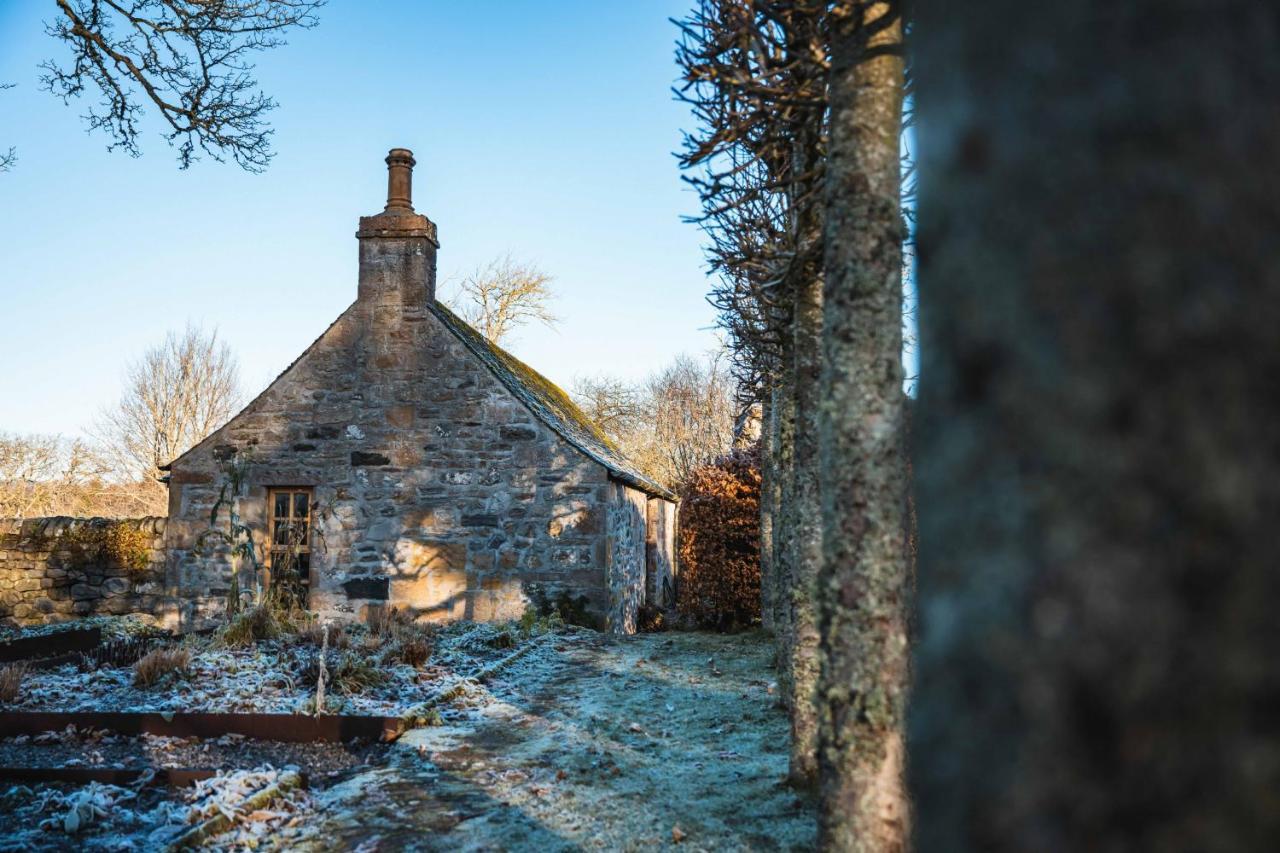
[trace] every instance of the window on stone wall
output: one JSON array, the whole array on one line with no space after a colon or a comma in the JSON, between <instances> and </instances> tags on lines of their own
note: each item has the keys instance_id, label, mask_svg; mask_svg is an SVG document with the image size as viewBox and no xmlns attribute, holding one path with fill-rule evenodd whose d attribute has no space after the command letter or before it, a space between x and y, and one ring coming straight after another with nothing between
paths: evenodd
<instances>
[{"instance_id":1,"label":"window on stone wall","mask_svg":"<svg viewBox=\"0 0 1280 853\"><path fill-rule=\"evenodd\" d=\"M313 498L311 488L277 487L268 490L268 507L270 519L268 565L270 586L280 595L303 607L307 605L310 576L310 539Z\"/></svg>"}]
</instances>

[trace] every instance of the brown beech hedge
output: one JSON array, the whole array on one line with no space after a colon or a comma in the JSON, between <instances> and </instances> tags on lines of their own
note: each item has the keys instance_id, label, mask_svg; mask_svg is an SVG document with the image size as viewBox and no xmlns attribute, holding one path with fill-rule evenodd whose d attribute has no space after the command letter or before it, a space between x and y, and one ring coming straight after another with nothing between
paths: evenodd
<instances>
[{"instance_id":1,"label":"brown beech hedge","mask_svg":"<svg viewBox=\"0 0 1280 853\"><path fill-rule=\"evenodd\" d=\"M735 450L694 471L681 491L679 559L681 570L678 610L685 618L705 627L732 630L758 623L760 619L760 526L759 507L761 480L758 447Z\"/></svg>"}]
</instances>

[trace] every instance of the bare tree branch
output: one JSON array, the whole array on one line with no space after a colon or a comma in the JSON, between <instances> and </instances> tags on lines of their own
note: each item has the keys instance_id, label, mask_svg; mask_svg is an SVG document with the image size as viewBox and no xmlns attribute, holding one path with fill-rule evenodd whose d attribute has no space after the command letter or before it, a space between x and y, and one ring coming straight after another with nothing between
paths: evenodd
<instances>
[{"instance_id":1,"label":"bare tree branch","mask_svg":"<svg viewBox=\"0 0 1280 853\"><path fill-rule=\"evenodd\" d=\"M103 413L97 430L105 452L116 469L136 479L154 481L161 466L167 464L221 426L237 411L241 398L236 360L227 346L214 332L206 333L198 327L188 326L182 334L170 333L162 344L148 349L141 358L128 367L126 388L119 404Z\"/></svg>"},{"instance_id":2,"label":"bare tree branch","mask_svg":"<svg viewBox=\"0 0 1280 853\"><path fill-rule=\"evenodd\" d=\"M72 53L71 64L43 63L42 85L66 103L94 85L102 98L85 116L91 130L104 130L113 139L108 149L122 148L134 157L140 153L137 142L144 101L152 104L168 126L166 139L177 147L180 166L185 169L197 158L197 148L218 162L228 157L250 172L265 170L272 156L269 143L272 132L264 117L277 104L258 89L249 55L285 44L284 34L291 28L309 29L319 23L316 13L325 0L55 0L60 16L46 28L49 34L68 45Z\"/></svg>"},{"instance_id":3,"label":"bare tree branch","mask_svg":"<svg viewBox=\"0 0 1280 853\"><path fill-rule=\"evenodd\" d=\"M82 517L133 517L165 514L164 491L153 481L148 483L117 476L105 465L103 457L83 441L69 441L59 436L35 434L15 435L0 433L0 517L21 519L56 515Z\"/></svg>"},{"instance_id":4,"label":"bare tree branch","mask_svg":"<svg viewBox=\"0 0 1280 853\"><path fill-rule=\"evenodd\" d=\"M516 261L506 255L477 270L465 278L450 301L451 306L488 339L498 345L516 329L533 320L553 328L559 320L548 308L555 294L550 287L552 277L531 264Z\"/></svg>"},{"instance_id":5,"label":"bare tree branch","mask_svg":"<svg viewBox=\"0 0 1280 853\"><path fill-rule=\"evenodd\" d=\"M723 362L723 352L712 353L704 361L682 354L669 365L638 384L606 376L579 378L572 389L575 402L610 436L628 458L656 480L674 488L684 483L694 469L724 454L733 444L736 408L734 382Z\"/></svg>"},{"instance_id":6,"label":"bare tree branch","mask_svg":"<svg viewBox=\"0 0 1280 853\"><path fill-rule=\"evenodd\" d=\"M6 151L0 152L0 173L9 171L17 161L16 150L14 147L9 147ZM7 83L0 83L0 91L12 88L17 84Z\"/></svg>"}]
</instances>

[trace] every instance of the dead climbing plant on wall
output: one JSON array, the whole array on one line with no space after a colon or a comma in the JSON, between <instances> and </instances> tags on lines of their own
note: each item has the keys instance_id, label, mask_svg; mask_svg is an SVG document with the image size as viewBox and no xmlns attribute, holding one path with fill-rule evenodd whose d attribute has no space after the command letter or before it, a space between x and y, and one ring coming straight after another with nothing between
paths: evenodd
<instances>
[{"instance_id":1,"label":"dead climbing plant on wall","mask_svg":"<svg viewBox=\"0 0 1280 853\"><path fill-rule=\"evenodd\" d=\"M246 565L251 568L256 585L260 586L260 566L251 528L244 524L239 514L237 500L248 477L251 461L247 455L232 454L219 461L223 480L217 499L210 512L209 527L198 536L196 552L207 555L225 548L230 562L231 572L227 595L226 610L229 617L238 613L242 605L242 593L240 587L241 570ZM256 597L261 598L261 590L257 589ZM219 518L224 515L226 521L220 523Z\"/></svg>"},{"instance_id":2,"label":"dead climbing plant on wall","mask_svg":"<svg viewBox=\"0 0 1280 853\"><path fill-rule=\"evenodd\" d=\"M69 528L64 535L63 541L73 549L71 560L78 568L85 568L95 565L114 565L136 574L144 573L150 566L152 534L136 523L127 521L95 520Z\"/></svg>"}]
</instances>

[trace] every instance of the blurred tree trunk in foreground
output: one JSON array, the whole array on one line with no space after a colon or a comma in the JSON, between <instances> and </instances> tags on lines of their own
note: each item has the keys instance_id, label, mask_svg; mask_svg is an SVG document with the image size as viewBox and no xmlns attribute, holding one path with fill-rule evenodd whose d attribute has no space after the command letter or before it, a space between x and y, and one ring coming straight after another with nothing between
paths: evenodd
<instances>
[{"instance_id":1,"label":"blurred tree trunk in foreground","mask_svg":"<svg viewBox=\"0 0 1280 853\"><path fill-rule=\"evenodd\" d=\"M818 421L823 519L823 561L817 582L823 667L817 693L820 716L821 836L823 850L898 851L906 848L909 810L903 782L903 730L908 671L906 620L908 587L907 506L902 350L902 236L899 149L904 81L901 14L897 2L843 3L831 18L830 142L826 173L825 289L822 297L823 363Z\"/></svg>"},{"instance_id":2,"label":"blurred tree trunk in foreground","mask_svg":"<svg viewBox=\"0 0 1280 853\"><path fill-rule=\"evenodd\" d=\"M1033 4L1003 0L974 8L921 0L914 47L919 90L921 370L916 471L920 546L921 632L909 733L920 850L1262 850L1280 839L1280 667L1280 579L1274 530L1280 512L1280 131L1280 22L1266 4L1168 2Z\"/></svg>"}]
</instances>

